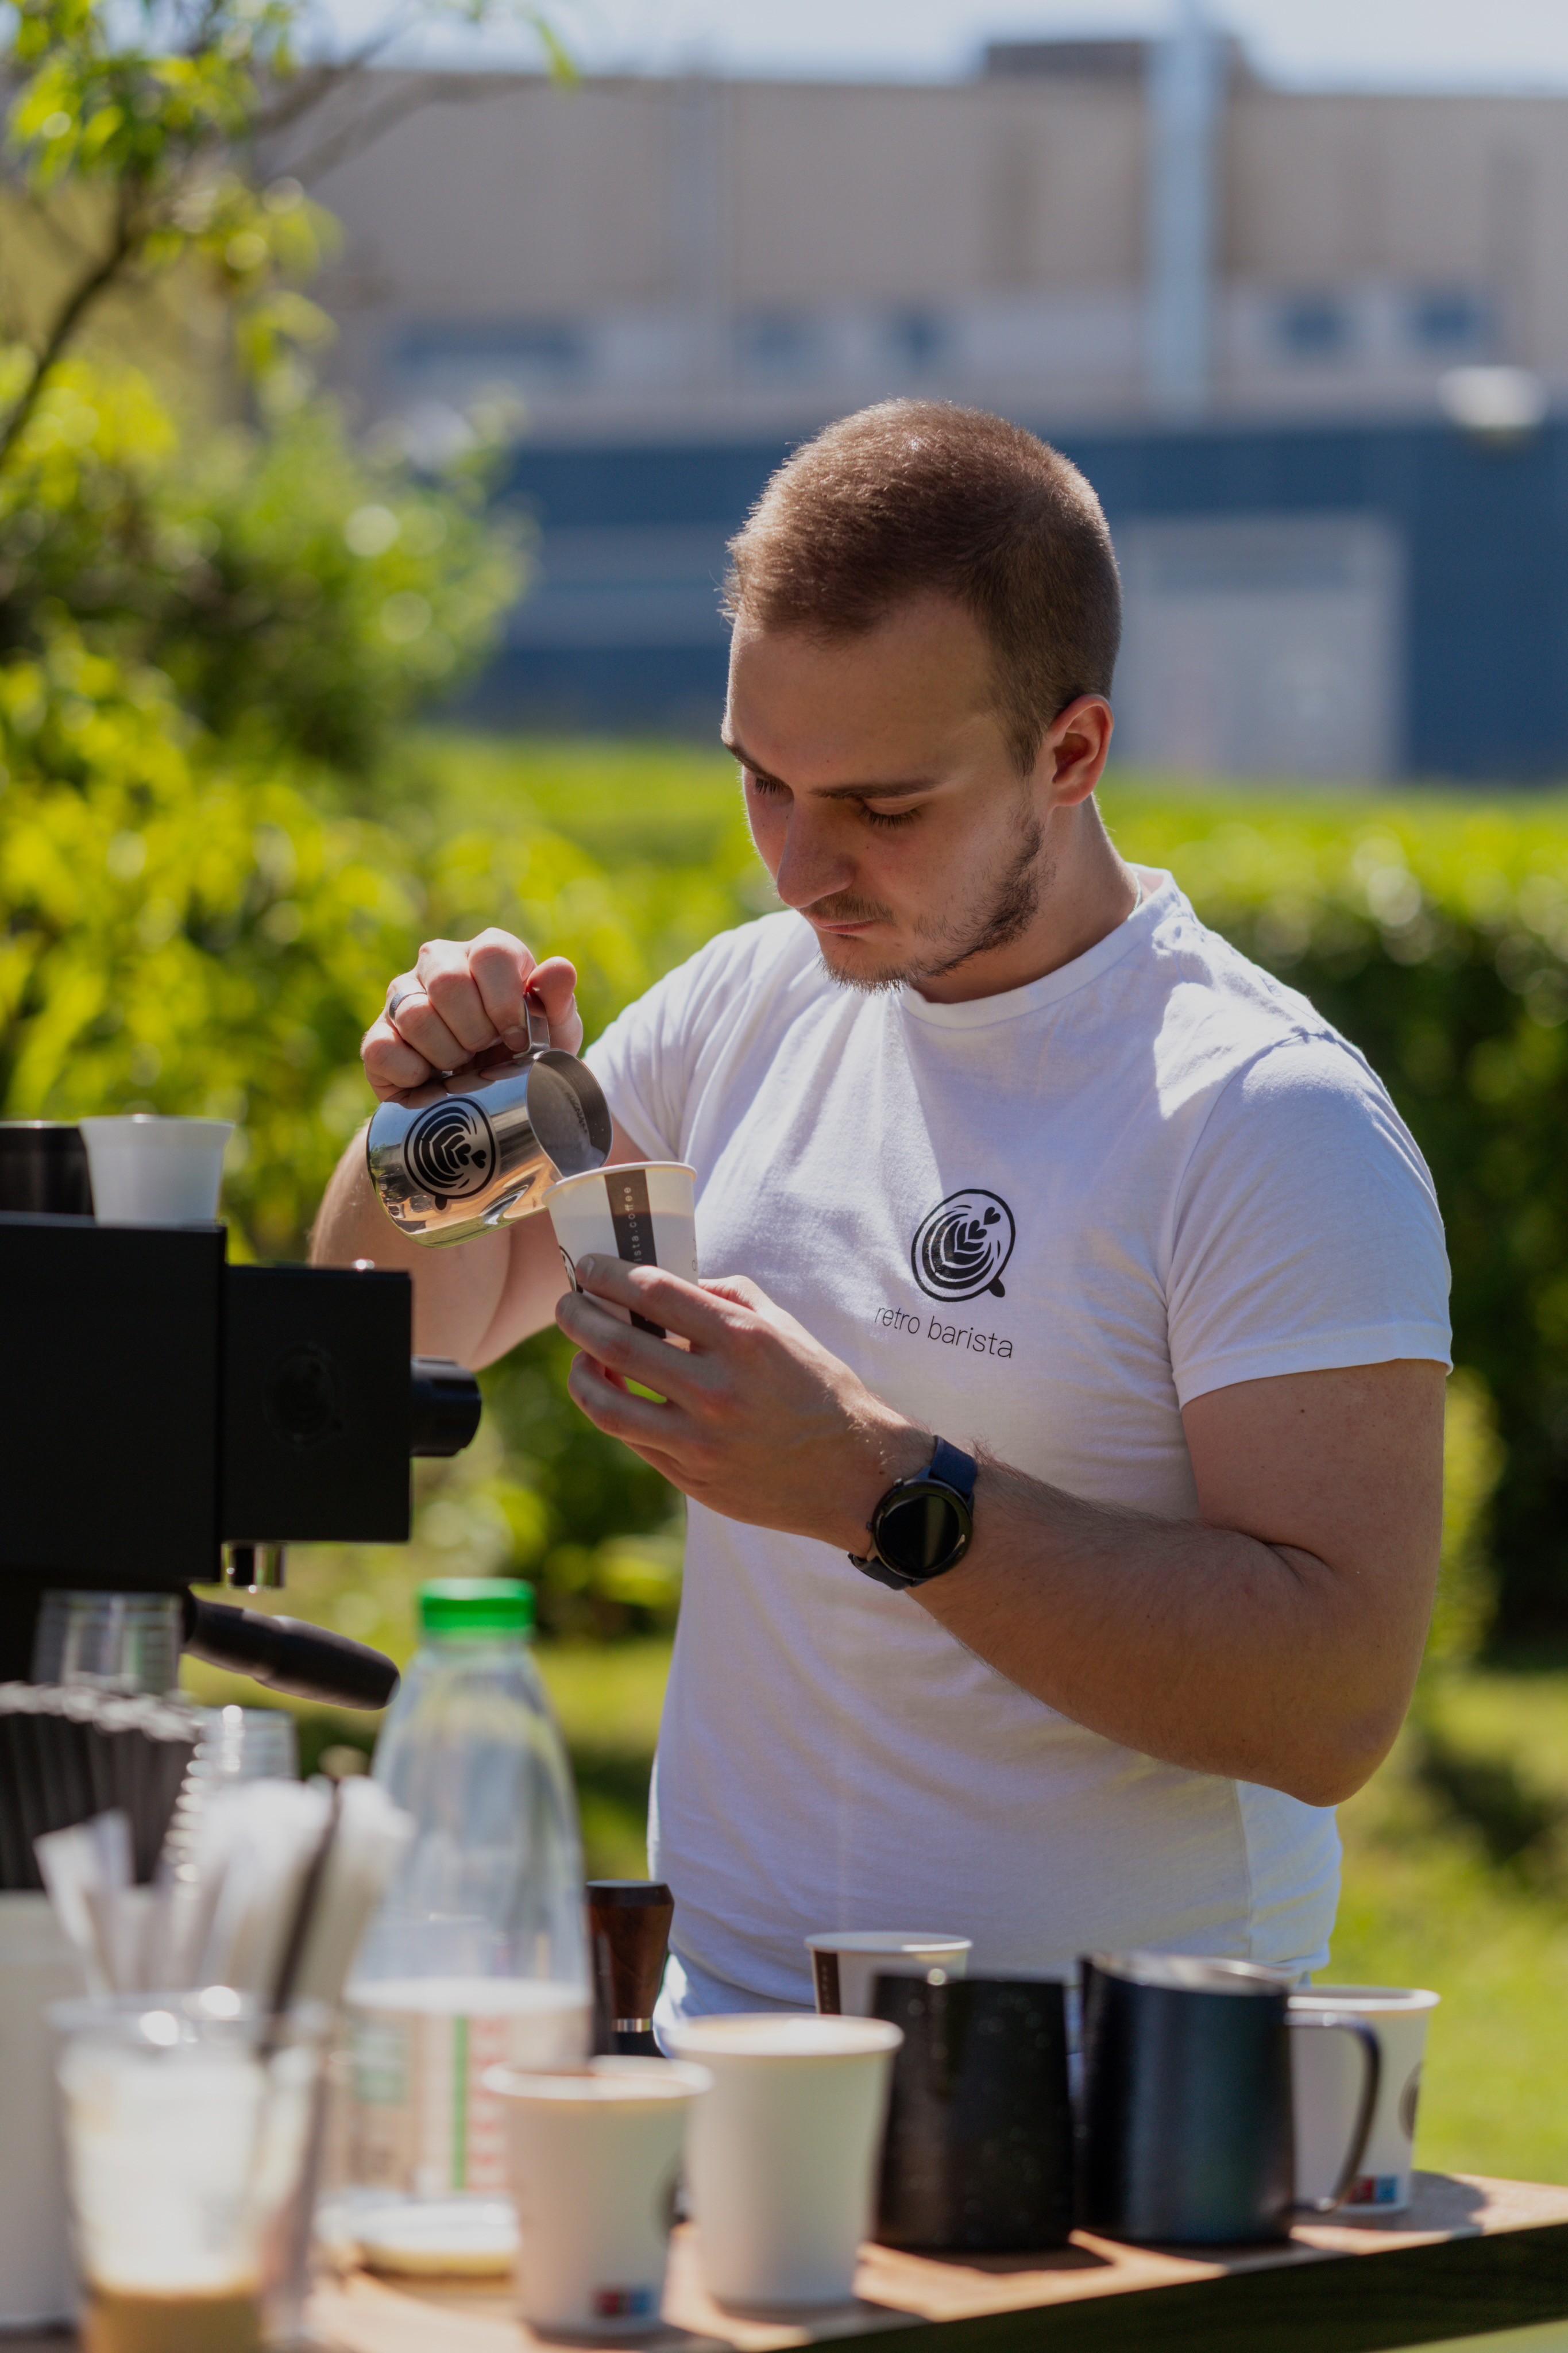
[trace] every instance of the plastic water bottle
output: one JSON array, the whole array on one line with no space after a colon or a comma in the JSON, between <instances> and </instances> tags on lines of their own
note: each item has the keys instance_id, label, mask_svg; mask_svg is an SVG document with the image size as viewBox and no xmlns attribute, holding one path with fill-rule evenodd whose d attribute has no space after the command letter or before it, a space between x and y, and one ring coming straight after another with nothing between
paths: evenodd
<instances>
[{"instance_id":1,"label":"plastic water bottle","mask_svg":"<svg viewBox=\"0 0 1568 2353\"><path fill-rule=\"evenodd\" d=\"M591 2017L580 1843L572 1780L559 1732L528 1646L532 1625L532 1590L517 1581L489 1578L426 1584L420 1592L422 1644L392 1705L374 1757L374 1776L416 1822L416 1839L367 1935L348 1993L351 2027L347 2228L370 2263L384 2270L483 2272L508 2268L516 2250L501 2105L483 2085L485 2070L500 2062L547 2069L583 2065L590 2048Z\"/></svg>"}]
</instances>

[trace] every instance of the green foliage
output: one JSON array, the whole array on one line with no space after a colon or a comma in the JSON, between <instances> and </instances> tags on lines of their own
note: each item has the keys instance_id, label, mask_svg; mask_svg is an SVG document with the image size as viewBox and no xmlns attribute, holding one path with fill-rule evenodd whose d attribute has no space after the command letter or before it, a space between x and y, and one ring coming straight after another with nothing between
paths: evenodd
<instances>
[{"instance_id":1,"label":"green foliage","mask_svg":"<svg viewBox=\"0 0 1568 2353\"><path fill-rule=\"evenodd\" d=\"M443 479L417 479L394 454L369 455L351 444L334 407L321 400L276 413L266 428L182 436L143 377L71 360L57 368L0 472L0 658L40 654L62 627L125 666L161 670L193 722L249 754L297 754L347 773L365 773L413 707L459 680L489 649L497 619L522 585L517 543L484 513L490 453L480 442ZM26 375L24 355L0 353L0 397Z\"/></svg>"},{"instance_id":2,"label":"green foliage","mask_svg":"<svg viewBox=\"0 0 1568 2353\"><path fill-rule=\"evenodd\" d=\"M1155 795L1122 780L1106 794L1107 815L1126 853L1173 869L1205 918L1305 994L1367 1054L1415 1134L1431 1168L1445 1217L1452 1273L1456 1361L1476 1377L1493 1404L1504 1459L1490 1513L1501 1631L1568 1622L1568 1204L1562 1174L1568 1160L1568 811L1557 798L1510 804L1415 795L1387 800L1289 800L1271 794Z\"/></svg>"},{"instance_id":3,"label":"green foliage","mask_svg":"<svg viewBox=\"0 0 1568 2353\"><path fill-rule=\"evenodd\" d=\"M1442 1551L1438 1587L1426 1654L1426 1669L1446 1672L1475 1660L1487 1644L1497 1612L1497 1574L1490 1545L1489 1510L1505 1457L1497 1432L1495 1406L1478 1377L1461 1366L1450 1377L1446 1394Z\"/></svg>"}]
</instances>

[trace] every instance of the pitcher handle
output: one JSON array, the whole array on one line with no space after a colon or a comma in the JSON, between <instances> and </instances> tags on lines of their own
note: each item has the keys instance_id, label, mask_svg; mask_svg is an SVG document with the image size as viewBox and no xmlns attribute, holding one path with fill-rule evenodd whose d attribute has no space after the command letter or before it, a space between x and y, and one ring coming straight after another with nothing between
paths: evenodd
<instances>
[{"instance_id":1,"label":"pitcher handle","mask_svg":"<svg viewBox=\"0 0 1568 2353\"><path fill-rule=\"evenodd\" d=\"M531 1053L548 1049L552 1043L550 1023L541 999L533 989L525 991L524 1007L529 1042L528 1051Z\"/></svg>"},{"instance_id":2,"label":"pitcher handle","mask_svg":"<svg viewBox=\"0 0 1568 2353\"><path fill-rule=\"evenodd\" d=\"M1375 2033L1359 2020L1321 2015L1290 2016L1288 2021L1290 2031L1321 2030L1349 2032L1361 2042L1365 2064L1363 2091L1350 2147L1332 2194L1327 2199L1298 2201L1288 2211L1300 2218L1322 2217L1341 2208L1358 2177L1372 2127L1381 2078L1381 2048Z\"/></svg>"}]
</instances>

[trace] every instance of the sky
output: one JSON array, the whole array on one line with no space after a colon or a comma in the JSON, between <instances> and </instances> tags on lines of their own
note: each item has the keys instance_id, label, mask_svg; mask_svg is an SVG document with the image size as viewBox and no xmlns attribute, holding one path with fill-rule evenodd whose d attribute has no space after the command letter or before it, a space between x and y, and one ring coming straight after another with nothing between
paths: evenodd
<instances>
[{"instance_id":1,"label":"sky","mask_svg":"<svg viewBox=\"0 0 1568 2353\"><path fill-rule=\"evenodd\" d=\"M987 38L1139 32L1160 29L1176 0L544 0L543 11L584 70L830 78L948 79L970 74ZM1317 87L1568 90L1568 0L1209 0L1213 21L1240 35L1257 69L1272 80ZM527 31L497 29L476 37L443 36L439 54L453 62L531 63L539 51ZM326 0L335 24L353 39L384 15L381 0Z\"/></svg>"}]
</instances>

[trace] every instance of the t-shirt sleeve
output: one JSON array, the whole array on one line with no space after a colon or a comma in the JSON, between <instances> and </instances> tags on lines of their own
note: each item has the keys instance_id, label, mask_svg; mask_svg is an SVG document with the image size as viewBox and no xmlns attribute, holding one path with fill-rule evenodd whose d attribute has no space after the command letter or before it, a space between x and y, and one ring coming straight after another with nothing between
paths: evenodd
<instances>
[{"instance_id":1,"label":"t-shirt sleeve","mask_svg":"<svg viewBox=\"0 0 1568 2353\"><path fill-rule=\"evenodd\" d=\"M612 1022L584 1054L621 1127L647 1158L683 1159L697 1069L719 1026L734 1012L740 978L754 961L765 923L721 934L662 978Z\"/></svg>"},{"instance_id":2,"label":"t-shirt sleeve","mask_svg":"<svg viewBox=\"0 0 1568 2353\"><path fill-rule=\"evenodd\" d=\"M1167 1293L1171 1358L1180 1403L1235 1383L1290 1373L1414 1358L1449 1364L1448 1269L1436 1192L1420 1153L1380 1083L1352 1050L1328 1039L1303 1039L1276 1045L1237 1073L1219 1093L1191 1155L1176 1198Z\"/></svg>"}]
</instances>

